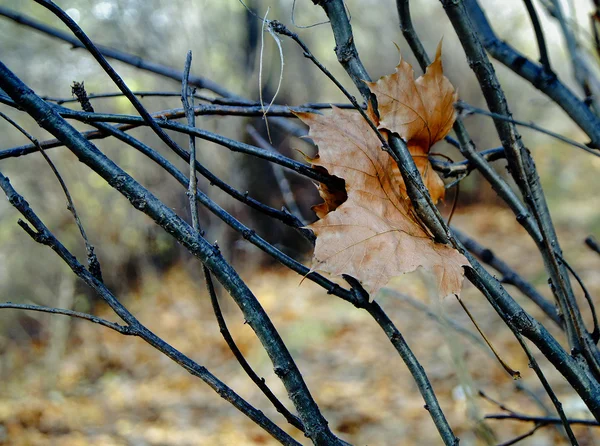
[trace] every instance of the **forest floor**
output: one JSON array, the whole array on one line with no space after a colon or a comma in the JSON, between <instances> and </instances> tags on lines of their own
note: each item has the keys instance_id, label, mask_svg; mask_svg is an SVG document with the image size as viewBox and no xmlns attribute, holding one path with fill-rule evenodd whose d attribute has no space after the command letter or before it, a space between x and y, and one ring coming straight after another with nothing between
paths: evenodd
<instances>
[{"instance_id":1,"label":"forest floor","mask_svg":"<svg viewBox=\"0 0 600 446\"><path fill-rule=\"evenodd\" d=\"M47 366L48 342L0 345L0 445L167 445L271 445L276 441L201 382L142 341L84 321L73 321L58 364L53 370ZM243 272L243 276L272 319L287 344L333 431L354 445L434 445L442 444L409 372L376 323L367 314L326 293L314 284L288 271L273 269ZM521 413L544 416L551 404L515 339L481 295L467 282L461 296L503 359L523 377L515 382L493 357L478 335L464 334L435 321L413 302L427 305L435 315L443 315L473 333L475 329L456 301L449 298L440 303L430 297L425 274L415 273L393 280L377 299L397 325L426 370L451 425L461 440L461 446L498 444L531 430L533 424L510 421L483 420L483 415L503 412L498 406L477 395L479 391ZM131 295L121 296L133 313L156 334L207 368L304 444L309 444L300 432L288 425L242 371L219 333L203 282L190 274L201 270L191 260L157 276L147 275ZM549 296L543 266L531 242L508 211L493 207L478 207L477 212L461 213L454 218L456 226L469 231ZM227 295L220 290L222 304L233 336L247 359L286 405L290 405L263 349ZM565 253L586 283L592 295L600 295L600 258L583 245L583 237L573 237L573 227L564 226L558 225ZM536 355L569 416L591 417L569 386L536 351ZM526 446L568 444L560 430L546 426L519 444ZM580 445L600 445L600 428L575 428ZM563 341L559 331L515 289L513 295ZM109 309L101 305L95 311L100 316L116 321ZM581 307L587 315L587 307L582 299Z\"/></svg>"}]
</instances>

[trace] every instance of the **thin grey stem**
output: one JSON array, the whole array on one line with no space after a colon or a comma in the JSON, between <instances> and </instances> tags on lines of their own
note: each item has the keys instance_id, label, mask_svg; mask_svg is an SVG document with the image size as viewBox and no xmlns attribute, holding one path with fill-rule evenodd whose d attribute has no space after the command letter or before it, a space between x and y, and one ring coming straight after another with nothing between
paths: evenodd
<instances>
[{"instance_id":1,"label":"thin grey stem","mask_svg":"<svg viewBox=\"0 0 600 446\"><path fill-rule=\"evenodd\" d=\"M12 303L13 302L0 303L0 309L17 309L41 312L59 315L64 315L89 321L93 323L98 324L111 329L124 335L136 335L135 330L130 326L125 326L111 322L102 318L89 314L71 310L37 305Z\"/></svg>"},{"instance_id":2,"label":"thin grey stem","mask_svg":"<svg viewBox=\"0 0 600 446\"><path fill-rule=\"evenodd\" d=\"M70 193L63 179L58 170L41 145L38 140L31 135L14 121L0 111L0 116L8 122L30 140L34 146L38 149L56 177L67 200L67 208L72 215L83 239L86 248L88 267L91 273L101 281L103 281L100 263L95 253L95 249L89 240L75 206Z\"/></svg>"},{"instance_id":3,"label":"thin grey stem","mask_svg":"<svg viewBox=\"0 0 600 446\"><path fill-rule=\"evenodd\" d=\"M565 143L583 150L595 156L600 157L600 151L596 149L591 149L585 145L571 139L562 135L544 128L532 122L527 122L515 119L509 116L490 112L470 105L462 101L460 101L455 104L456 109L460 112L465 112L465 114L478 114L500 120L517 125L533 129L541 133L548 135Z\"/></svg>"}]
</instances>

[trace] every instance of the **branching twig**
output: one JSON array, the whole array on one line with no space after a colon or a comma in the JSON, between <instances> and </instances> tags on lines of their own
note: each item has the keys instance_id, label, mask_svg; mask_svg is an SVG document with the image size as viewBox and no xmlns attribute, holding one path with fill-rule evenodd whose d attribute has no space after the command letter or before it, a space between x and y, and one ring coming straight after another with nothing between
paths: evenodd
<instances>
[{"instance_id":1,"label":"branching twig","mask_svg":"<svg viewBox=\"0 0 600 446\"><path fill-rule=\"evenodd\" d=\"M0 111L0 116L18 130L37 147L56 177L63 191L67 200L67 208L71 213L83 239L86 248L88 267L90 271L98 280L103 281L100 263L95 253L95 249L88 238L69 191L63 179L58 170L36 138L35 138L5 114Z\"/></svg>"},{"instance_id":2,"label":"branching twig","mask_svg":"<svg viewBox=\"0 0 600 446\"><path fill-rule=\"evenodd\" d=\"M562 323L554 305L543 296L528 282L524 279L513 269L501 259L496 256L494 252L489 249L484 247L470 237L454 228L452 229L455 235L467 249L483 262L489 265L495 269L502 275L501 282L513 285L532 301L553 321L562 329Z\"/></svg>"},{"instance_id":3,"label":"branching twig","mask_svg":"<svg viewBox=\"0 0 600 446\"><path fill-rule=\"evenodd\" d=\"M523 144L514 124L495 119L495 125L503 145L511 173L539 227L542 237L539 247L551 280L551 286L565 319L566 329L570 347L582 352L596 377L600 377L600 369L599 352L584 328L582 318L571 287L566 269L559 261L556 254L560 254L560 248L552 221L533 160ZM501 115L510 116L505 96L483 47L473 30L473 24L463 2L457 1L441 0L444 8L462 44L471 66L477 77L484 96L491 112Z\"/></svg>"},{"instance_id":4,"label":"branching twig","mask_svg":"<svg viewBox=\"0 0 600 446\"><path fill-rule=\"evenodd\" d=\"M256 298L236 272L224 259L219 250L198 236L194 230L158 199L110 160L71 126L48 104L41 99L0 62L0 86L16 103L30 114L40 125L66 144L69 148L80 160L91 168L128 199L134 207L148 215L206 265L232 296L269 355L274 367L275 372L282 381L306 428L306 435L317 444L343 444L329 429L325 420L307 387L301 374L289 352L268 316Z\"/></svg>"},{"instance_id":5,"label":"branching twig","mask_svg":"<svg viewBox=\"0 0 600 446\"><path fill-rule=\"evenodd\" d=\"M187 370L191 374L200 378L210 386L223 398L228 401L271 435L283 444L298 446L299 444L260 412L249 404L205 368L201 366L168 344L140 323L119 301L109 290L78 262L76 258L60 243L31 209L25 199L16 192L6 177L0 172L0 185L10 202L25 218L33 227L19 219L20 226L37 242L51 247L72 270L78 276L89 286L94 289L122 320L126 322L132 334L138 336Z\"/></svg>"},{"instance_id":6,"label":"branching twig","mask_svg":"<svg viewBox=\"0 0 600 446\"><path fill-rule=\"evenodd\" d=\"M477 0L464 0L465 6L468 10L471 21L471 30L477 33L482 43L491 56L528 81L536 88L544 93L565 111L571 118L591 139L590 145L595 148L600 148L600 119L589 108L584 102L580 99L552 73L548 73L543 66L531 61L496 36Z\"/></svg>"}]
</instances>

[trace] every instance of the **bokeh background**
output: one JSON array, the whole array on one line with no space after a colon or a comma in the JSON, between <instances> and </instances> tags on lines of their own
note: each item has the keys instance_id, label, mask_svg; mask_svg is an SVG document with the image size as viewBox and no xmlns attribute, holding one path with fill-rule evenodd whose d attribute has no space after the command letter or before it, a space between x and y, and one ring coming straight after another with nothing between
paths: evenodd
<instances>
[{"instance_id":1,"label":"bokeh background","mask_svg":"<svg viewBox=\"0 0 600 446\"><path fill-rule=\"evenodd\" d=\"M63 317L12 310L0 311L0 445L199 445L274 444L272 439L201 382L137 339L125 338L101 327ZM333 430L355 445L432 445L441 443L410 375L382 333L369 317L280 266L202 209L201 224L257 295L287 343ZM203 283L200 264L64 148L48 151L67 183L85 227L101 261L107 285L151 329L225 381L303 442L307 440L286 425L242 371L220 336ZM471 284L464 285L463 298L504 359L524 375L517 387L478 338L435 321L431 316L446 318L472 332L474 328L456 302L432 299L427 277L419 272L396 279L377 297L407 339L427 371L450 422L465 445L496 444L529 430L530 425L507 421L480 421L483 415L501 410L477 395L478 391L528 414L544 414L550 403L509 331ZM247 12L238 0L62 0L57 3L71 15L95 42L182 70L187 50L193 50L192 74L204 76L248 99L271 98L277 87L282 63L277 45L267 33L261 38L261 22ZM533 153L566 256L595 297L600 290L600 258L584 246L583 239L590 234L600 235L599 159L539 133L523 128L524 140ZM16 224L18 213L4 200L0 200L0 300L84 310L115 320L108 309L48 249L34 243ZM54 98L70 98L72 81L84 81L88 93L115 92L117 88L86 52L0 17L0 59L38 94ZM462 182L454 224L497 253L550 299L541 257L513 216L476 172ZM84 259L86 252L56 179L39 154L0 161L1 170L67 247ZM399 31L394 0L347 0L358 50L373 79L393 71L400 53L421 73ZM439 2L426 0L412 3L414 23L430 55L443 37L444 70L465 101L484 108L478 85ZM358 96L336 59L330 26L301 27L327 20L322 10L306 0L297 1L292 23L292 0L248 0L244 3L261 15L281 21L295 31L344 85ZM198 141L198 158L229 184L276 208L284 204L270 165L203 141ZM345 102L341 93L305 58L294 42L282 39L283 77L276 104L297 105L309 102ZM514 115L584 143L586 137L556 105L506 68L495 65ZM170 177L135 151L111 139L96 141L98 147L185 218L189 218L185 191ZM218 203L273 244L308 265L311 248L292 231L237 203L201 179L200 187ZM534 36L522 1L481 1L498 35L535 61L538 57ZM233 335L251 364L284 401L286 395L258 341L226 294L221 292L223 307ZM538 5L555 72L578 93L558 24ZM230 117L198 117L196 126L249 143L248 124L265 135L265 120ZM113 61L113 66L133 91L181 91L178 82ZM587 53L595 58L587 25L593 2L572 0L564 5ZM588 418L585 407L567 384L540 357L540 361L568 414ZM304 221L316 220L309 207L320 201L311 182L286 172ZM270 124L275 148L298 161L316 148ZM499 146L490 118L469 115L466 123L479 150ZM0 0L0 4L54 27L67 30L53 15L30 0ZM136 114L125 98L95 99L95 111ZM559 430L545 427L521 445L567 444ZM183 170L186 166L145 128L131 133L158 150ZM0 149L28 143L14 128L0 121ZM1 109L41 140L51 138L25 115L1 105ZM142 99L150 111L181 107L179 97ZM598 430L577 428L581 445L600 444ZM556 333L551 323L516 290L512 291L523 306ZM442 141L435 150L458 160L459 153ZM264 44L262 82L259 86L260 47ZM179 144L187 145L187 136L172 135ZM505 162L495 163L501 173Z\"/></svg>"}]
</instances>

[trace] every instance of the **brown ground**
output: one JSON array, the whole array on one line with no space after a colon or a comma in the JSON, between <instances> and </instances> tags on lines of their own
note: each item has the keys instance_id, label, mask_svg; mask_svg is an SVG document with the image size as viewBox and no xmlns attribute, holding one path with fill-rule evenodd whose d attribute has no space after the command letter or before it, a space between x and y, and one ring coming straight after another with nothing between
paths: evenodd
<instances>
[{"instance_id":1,"label":"brown ground","mask_svg":"<svg viewBox=\"0 0 600 446\"><path fill-rule=\"evenodd\" d=\"M212 445L275 444L274 440L202 383L140 340L123 336L99 326L79 321L73 324L59 370L49 370L44 365L45 343L1 346L0 444L23 445ZM295 358L311 390L334 431L355 445L434 445L442 444L408 371L379 328L367 314L323 292L320 288L290 272L275 270L243 275L270 315ZM464 399L461 382L475 393L480 389L509 407L527 414L545 414L526 393L515 390L515 382L490 355L488 349L450 329L445 329L392 292L377 298L401 330L428 373L448 419L464 445L484 444L485 426L476 427L476 415L501 412L498 407L478 397ZM132 313L164 339L206 367L306 445L307 441L292 427L288 426L240 369L220 336L202 281L190 279L191 264L175 267L162 277L146 277L138 291L127 297ZM476 234L547 295L541 261L509 212L496 208L479 208L477 220L470 217L473 213L456 216L455 224ZM524 376L520 382L538 394L546 405L551 405L514 339L480 294L466 283L462 297L502 357ZM252 365L289 407L284 391L251 329L244 323L237 308L223 295L224 307L233 336ZM600 291L600 259L582 245L582 237L573 237L572 228L566 227L562 231L564 247L594 296ZM541 360L556 393L572 416L587 416L567 384ZM423 274L416 273L396 280L388 286L430 305ZM496 434L496 444L528 431L532 425L507 421L489 421L487 427ZM526 445L568 444L556 429L546 427L519 444ZM443 313L473 331L473 327L454 300L443 301ZM581 445L600 445L600 431L583 428L575 430ZM535 315L546 320L515 291L514 295ZM105 307L98 314L116 320Z\"/></svg>"}]
</instances>

